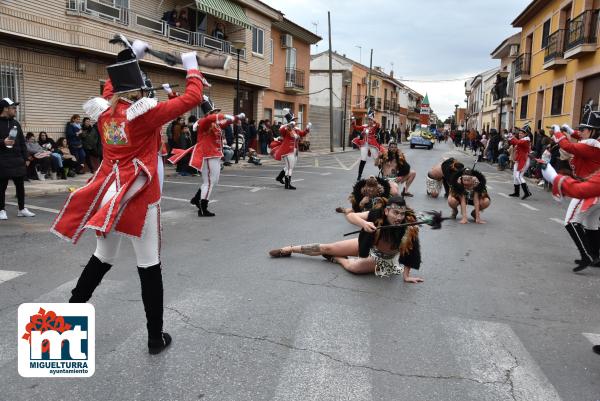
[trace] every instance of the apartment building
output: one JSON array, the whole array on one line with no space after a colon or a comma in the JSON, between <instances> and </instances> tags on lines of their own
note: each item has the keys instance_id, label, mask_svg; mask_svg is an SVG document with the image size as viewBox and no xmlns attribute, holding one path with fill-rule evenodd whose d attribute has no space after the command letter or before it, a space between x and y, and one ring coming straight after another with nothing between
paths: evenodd
<instances>
[{"instance_id":1,"label":"apartment building","mask_svg":"<svg viewBox=\"0 0 600 401\"><path fill-rule=\"evenodd\" d=\"M569 123L574 125L579 123L584 104L591 99L597 109L600 98L600 56L598 40L598 12L600 8L600 0L534 0L512 22L513 27L521 28L520 52L513 64L516 87L516 126L530 121L533 128L540 129L553 124Z\"/></svg>"},{"instance_id":2,"label":"apartment building","mask_svg":"<svg viewBox=\"0 0 600 401\"><path fill-rule=\"evenodd\" d=\"M236 94L237 58L239 52L240 101L239 110L253 119L261 119L264 115L265 91L271 87L285 87L285 76L276 75L282 84L272 82L271 46L273 24L286 22L282 13L257 0L200 0L192 1L170 0L31 0L27 1L4 1L0 3L0 95L14 98L21 102L19 117L25 129L33 132L46 131L54 137L62 135L66 121L73 114L82 112L81 105L89 98L99 94L106 78L106 66L112 64L121 48L108 42L117 31L132 39L140 39L148 42L153 49L176 53L196 50L200 55L213 54L231 55L234 59L229 70L202 69L212 86L204 91L224 112L233 114ZM156 87L165 82L180 86L175 90L184 91L185 74L181 66L171 67L148 54L140 63ZM158 91L159 100L167 99L165 94ZM201 114L199 108L191 112L197 115Z\"/></svg>"}]
</instances>

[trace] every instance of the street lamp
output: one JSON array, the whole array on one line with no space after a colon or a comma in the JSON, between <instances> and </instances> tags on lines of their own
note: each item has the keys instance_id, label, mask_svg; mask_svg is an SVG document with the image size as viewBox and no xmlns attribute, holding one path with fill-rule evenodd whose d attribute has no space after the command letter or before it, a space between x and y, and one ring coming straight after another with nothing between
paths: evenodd
<instances>
[{"instance_id":1,"label":"street lamp","mask_svg":"<svg viewBox=\"0 0 600 401\"><path fill-rule=\"evenodd\" d=\"M237 66L236 89L236 101L234 107L234 111L235 115L240 115L240 52L244 49L246 44L245 41L232 41L231 43L236 51L237 59ZM239 129L237 123L234 129L235 139L235 150L236 148L235 157L235 164L239 163Z\"/></svg>"},{"instance_id":2,"label":"street lamp","mask_svg":"<svg viewBox=\"0 0 600 401\"><path fill-rule=\"evenodd\" d=\"M458 109L459 105L457 103L455 106L455 116L454 121L455 125L455 129L458 130Z\"/></svg>"}]
</instances>

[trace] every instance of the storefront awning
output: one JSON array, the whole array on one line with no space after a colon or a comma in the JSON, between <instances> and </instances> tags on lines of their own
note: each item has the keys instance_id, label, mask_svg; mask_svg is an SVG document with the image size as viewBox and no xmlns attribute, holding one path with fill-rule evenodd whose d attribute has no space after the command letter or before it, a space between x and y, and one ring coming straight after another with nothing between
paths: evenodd
<instances>
[{"instance_id":1,"label":"storefront awning","mask_svg":"<svg viewBox=\"0 0 600 401\"><path fill-rule=\"evenodd\" d=\"M233 24L247 29L251 29L252 25L243 10L241 6L229 0L196 0L196 7L201 11Z\"/></svg>"}]
</instances>

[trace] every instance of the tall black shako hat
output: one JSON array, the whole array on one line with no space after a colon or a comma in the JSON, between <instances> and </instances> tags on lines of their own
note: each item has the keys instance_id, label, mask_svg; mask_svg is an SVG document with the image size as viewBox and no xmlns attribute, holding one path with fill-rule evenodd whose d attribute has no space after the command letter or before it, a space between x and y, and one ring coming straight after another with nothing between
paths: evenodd
<instances>
[{"instance_id":1,"label":"tall black shako hat","mask_svg":"<svg viewBox=\"0 0 600 401\"><path fill-rule=\"evenodd\" d=\"M520 128L516 128L519 130L517 131L523 132L528 135L531 135L532 133L531 128L529 124L531 123L527 122L526 122L524 126Z\"/></svg>"},{"instance_id":2,"label":"tall black shako hat","mask_svg":"<svg viewBox=\"0 0 600 401\"><path fill-rule=\"evenodd\" d=\"M284 108L283 110L285 119L288 124L292 122L292 121L296 121L296 118L289 108Z\"/></svg>"},{"instance_id":3,"label":"tall black shako hat","mask_svg":"<svg viewBox=\"0 0 600 401\"><path fill-rule=\"evenodd\" d=\"M208 96L204 95L203 96L203 100L201 104L200 105L202 111L204 115L215 114L213 113L217 113L222 110L221 109L215 108L213 103Z\"/></svg>"},{"instance_id":4,"label":"tall black shako hat","mask_svg":"<svg viewBox=\"0 0 600 401\"><path fill-rule=\"evenodd\" d=\"M127 48L118 53L116 63L107 67L107 71L113 85L116 94L142 90L151 92L151 97L154 90L150 81L145 73L141 70L137 59L133 51L129 48Z\"/></svg>"},{"instance_id":5,"label":"tall black shako hat","mask_svg":"<svg viewBox=\"0 0 600 401\"><path fill-rule=\"evenodd\" d=\"M592 129L600 129L600 111L592 111L593 100L590 100L584 107L582 119L581 123L578 129L580 130L585 128Z\"/></svg>"}]
</instances>

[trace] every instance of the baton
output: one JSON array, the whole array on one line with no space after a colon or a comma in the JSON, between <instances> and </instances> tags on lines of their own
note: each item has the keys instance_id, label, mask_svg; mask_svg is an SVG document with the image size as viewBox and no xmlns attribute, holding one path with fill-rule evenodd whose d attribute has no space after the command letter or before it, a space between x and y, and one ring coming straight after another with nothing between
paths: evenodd
<instances>
[{"instance_id":1,"label":"baton","mask_svg":"<svg viewBox=\"0 0 600 401\"><path fill-rule=\"evenodd\" d=\"M395 225L389 225L378 227L377 226L376 230L389 229L400 228L410 226L425 225L429 225L433 229L441 229L443 221L452 219L446 217L442 217L442 212L432 211L428 211L423 213L429 215L429 216L422 220L414 222ZM342 236L347 236L360 233L363 230L358 230L353 232L347 233Z\"/></svg>"}]
</instances>

